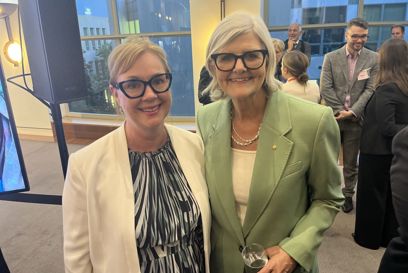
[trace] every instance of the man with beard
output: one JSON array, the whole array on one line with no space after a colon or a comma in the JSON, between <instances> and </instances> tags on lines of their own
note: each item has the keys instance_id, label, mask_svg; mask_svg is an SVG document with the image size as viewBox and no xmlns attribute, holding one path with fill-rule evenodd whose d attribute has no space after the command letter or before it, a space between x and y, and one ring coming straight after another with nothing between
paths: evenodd
<instances>
[{"instance_id":1,"label":"man with beard","mask_svg":"<svg viewBox=\"0 0 408 273\"><path fill-rule=\"evenodd\" d=\"M355 192L358 170L357 163L362 125L362 115L365 107L374 90L376 75L378 71L377 53L363 47L368 38L368 23L360 18L354 18L348 23L345 35L346 43L343 47L325 55L321 73L320 92L327 105L332 108L340 129L342 143L343 165L343 173L345 184L343 191L345 198L345 202L341 210L347 213L354 209L352 198Z\"/></svg>"}]
</instances>

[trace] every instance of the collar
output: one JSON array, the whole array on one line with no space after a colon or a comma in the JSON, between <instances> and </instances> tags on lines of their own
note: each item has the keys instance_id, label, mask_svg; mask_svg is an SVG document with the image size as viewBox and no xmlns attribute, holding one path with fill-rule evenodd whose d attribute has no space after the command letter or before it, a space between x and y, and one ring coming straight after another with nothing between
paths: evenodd
<instances>
[{"instance_id":1,"label":"collar","mask_svg":"<svg viewBox=\"0 0 408 273\"><path fill-rule=\"evenodd\" d=\"M345 47L346 51L346 55L348 58L350 54L351 56L351 54L348 50L347 45ZM357 56L360 56L362 49L357 52Z\"/></svg>"},{"instance_id":2,"label":"collar","mask_svg":"<svg viewBox=\"0 0 408 273\"><path fill-rule=\"evenodd\" d=\"M298 79L297 78L293 76L292 76L288 78L287 81L288 82L294 81Z\"/></svg>"}]
</instances>

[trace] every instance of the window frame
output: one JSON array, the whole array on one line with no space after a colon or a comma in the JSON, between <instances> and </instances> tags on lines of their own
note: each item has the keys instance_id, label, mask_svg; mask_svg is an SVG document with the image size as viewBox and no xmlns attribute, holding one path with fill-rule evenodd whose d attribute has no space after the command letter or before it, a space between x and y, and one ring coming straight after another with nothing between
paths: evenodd
<instances>
[{"instance_id":1,"label":"window frame","mask_svg":"<svg viewBox=\"0 0 408 273\"><path fill-rule=\"evenodd\" d=\"M106 43L106 40L111 40L114 45L120 44L123 39L136 36L152 38L165 37L183 37L187 36L191 38L191 31L156 32L146 32L135 34L121 34L120 31L118 14L117 9L117 0L108 0L108 8L112 21L112 26L110 34L106 34L105 28L103 28L99 35L90 33L91 30L88 27L88 35L81 35L80 40L86 45L86 49L93 47L95 51L97 42ZM61 105L64 117L76 119L76 118L89 119L114 120L112 121L124 120L121 114L104 114L80 112L76 112L70 111L68 102ZM182 122L180 123L189 122L187 123L195 122L195 113L191 116L168 116L165 121L174 122ZM193 96L195 97L195 92Z\"/></svg>"}]
</instances>

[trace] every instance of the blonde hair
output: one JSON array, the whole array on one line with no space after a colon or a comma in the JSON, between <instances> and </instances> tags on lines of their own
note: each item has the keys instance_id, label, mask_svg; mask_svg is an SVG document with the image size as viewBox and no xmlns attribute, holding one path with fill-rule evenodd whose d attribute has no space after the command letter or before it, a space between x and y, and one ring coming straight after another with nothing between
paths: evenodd
<instances>
[{"instance_id":1,"label":"blonde hair","mask_svg":"<svg viewBox=\"0 0 408 273\"><path fill-rule=\"evenodd\" d=\"M110 54L108 58L108 65L110 80L110 84L115 85L118 77L122 74L129 70L136 61L142 54L146 52L150 52L156 55L160 59L164 66L166 70L166 72L170 72L170 67L169 67L166 55L164 51L161 47L156 44L152 42L146 37L139 36L126 39L125 42L115 47Z\"/></svg>"},{"instance_id":2,"label":"blonde hair","mask_svg":"<svg viewBox=\"0 0 408 273\"><path fill-rule=\"evenodd\" d=\"M255 16L245 12L236 12L224 18L217 26L210 38L206 54L206 67L212 77L212 79L209 85L204 92L210 92L211 100L218 100L227 96L221 89L215 76L215 66L211 57L212 54L218 53L228 44L241 35L251 33L255 34L268 51L268 57L266 60L266 74L264 87L268 94L280 88L280 83L274 78L276 63L276 59L274 47L268 30L264 22L259 16Z\"/></svg>"},{"instance_id":3,"label":"blonde hair","mask_svg":"<svg viewBox=\"0 0 408 273\"><path fill-rule=\"evenodd\" d=\"M274 46L275 50L275 51L282 52L283 52L285 48L285 44L284 43L282 40L276 38L272 38L272 42Z\"/></svg>"}]
</instances>

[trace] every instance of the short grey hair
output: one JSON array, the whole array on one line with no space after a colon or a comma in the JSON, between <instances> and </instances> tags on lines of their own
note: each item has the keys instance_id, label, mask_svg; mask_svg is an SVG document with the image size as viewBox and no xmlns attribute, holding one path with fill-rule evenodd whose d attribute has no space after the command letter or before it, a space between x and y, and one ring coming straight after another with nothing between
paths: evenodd
<instances>
[{"instance_id":1,"label":"short grey hair","mask_svg":"<svg viewBox=\"0 0 408 273\"><path fill-rule=\"evenodd\" d=\"M209 85L204 92L210 92L211 100L216 100L227 97L226 95L221 89L215 76L215 70L216 68L211 57L212 54L219 53L221 50L235 39L241 35L251 33L255 34L268 51L268 57L266 61L266 67L265 90L268 94L280 88L280 84L274 77L276 66L276 59L274 47L269 31L262 19L258 16L252 15L246 12L236 12L224 18L217 26L210 38L206 54L206 67L212 77L212 79Z\"/></svg>"},{"instance_id":2,"label":"short grey hair","mask_svg":"<svg viewBox=\"0 0 408 273\"><path fill-rule=\"evenodd\" d=\"M299 32L302 32L302 26L298 23L291 23L289 26L289 27L294 26L296 26L299 30Z\"/></svg>"}]
</instances>

